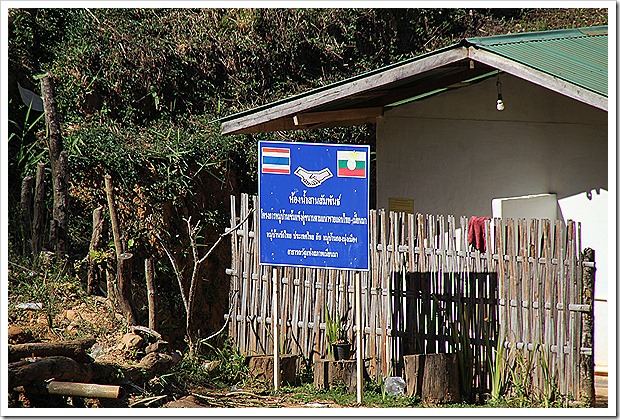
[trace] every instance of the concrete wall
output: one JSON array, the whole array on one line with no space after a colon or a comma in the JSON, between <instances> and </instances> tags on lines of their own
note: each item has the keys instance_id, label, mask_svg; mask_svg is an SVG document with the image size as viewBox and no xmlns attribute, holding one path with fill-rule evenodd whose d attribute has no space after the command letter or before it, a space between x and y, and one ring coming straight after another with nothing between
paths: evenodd
<instances>
[{"instance_id":1,"label":"concrete wall","mask_svg":"<svg viewBox=\"0 0 620 420\"><path fill-rule=\"evenodd\" d=\"M377 122L377 208L386 208L390 196L414 199L416 212L460 216L492 216L492 199L547 193L555 194L558 201L558 218L565 220L570 218L582 222L584 246L595 248L597 258L597 281L595 297L601 298L599 291L607 290L606 268L607 264L608 116L605 112L504 73L501 78L505 111L499 112L494 108L497 97L496 77L471 86L440 94L423 101L404 105L386 112ZM597 346L595 357L598 365L607 365L607 355ZM599 343L606 343L606 335L602 333L596 335Z\"/></svg>"}]
</instances>

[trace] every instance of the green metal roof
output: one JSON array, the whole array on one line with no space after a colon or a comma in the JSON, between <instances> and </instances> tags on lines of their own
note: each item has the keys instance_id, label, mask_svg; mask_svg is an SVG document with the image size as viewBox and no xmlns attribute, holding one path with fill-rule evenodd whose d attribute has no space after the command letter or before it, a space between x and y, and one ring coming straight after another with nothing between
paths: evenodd
<instances>
[{"instance_id":1,"label":"green metal roof","mask_svg":"<svg viewBox=\"0 0 620 420\"><path fill-rule=\"evenodd\" d=\"M494 53L536 69L601 95L608 97L608 26L599 26L589 28L558 30L466 39L467 43L477 48Z\"/></svg>"}]
</instances>

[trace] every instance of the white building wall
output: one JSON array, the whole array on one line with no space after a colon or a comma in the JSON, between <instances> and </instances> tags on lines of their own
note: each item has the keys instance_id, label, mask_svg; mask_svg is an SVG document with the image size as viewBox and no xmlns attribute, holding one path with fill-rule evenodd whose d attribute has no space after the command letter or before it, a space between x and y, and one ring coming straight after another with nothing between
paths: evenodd
<instances>
[{"instance_id":1,"label":"white building wall","mask_svg":"<svg viewBox=\"0 0 620 420\"><path fill-rule=\"evenodd\" d=\"M492 216L492 199L550 193L558 196L558 218L565 220L572 219L582 222L584 245L595 249L597 261L596 298L602 298L601 292L607 290L606 268L608 264L607 248L608 132L607 113L559 94L503 73L501 79L505 111L499 112L494 108L497 97L496 77L471 86L440 94L420 102L414 102L389 110L377 121L377 207L386 208L390 196L414 199L416 212L460 216ZM596 338L595 360L597 365L607 365L606 342L607 335L599 331ZM600 330L600 318L595 327Z\"/></svg>"}]
</instances>

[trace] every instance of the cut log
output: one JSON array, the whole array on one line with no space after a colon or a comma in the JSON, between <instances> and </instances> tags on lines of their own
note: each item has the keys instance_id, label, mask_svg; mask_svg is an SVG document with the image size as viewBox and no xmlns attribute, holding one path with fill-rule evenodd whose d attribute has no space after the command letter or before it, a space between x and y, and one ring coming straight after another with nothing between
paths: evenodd
<instances>
[{"instance_id":1,"label":"cut log","mask_svg":"<svg viewBox=\"0 0 620 420\"><path fill-rule=\"evenodd\" d=\"M79 362L91 362L92 360L86 352L93 346L96 341L94 338L87 338L78 340L56 343L33 343L9 345L8 358L9 362L15 362L23 358L35 357L63 356L71 358Z\"/></svg>"},{"instance_id":2,"label":"cut log","mask_svg":"<svg viewBox=\"0 0 620 420\"><path fill-rule=\"evenodd\" d=\"M314 386L320 389L328 389L334 386L344 386L351 395L357 393L357 363L355 359L349 360L341 360L337 361L324 359L317 359L314 365Z\"/></svg>"},{"instance_id":3,"label":"cut log","mask_svg":"<svg viewBox=\"0 0 620 420\"><path fill-rule=\"evenodd\" d=\"M455 353L445 354L409 355L404 356L404 365L405 377L407 385L407 396L419 396L424 404L455 403L461 401L460 388L460 383L457 356Z\"/></svg>"},{"instance_id":4,"label":"cut log","mask_svg":"<svg viewBox=\"0 0 620 420\"><path fill-rule=\"evenodd\" d=\"M260 381L264 381L266 385L273 386L274 370L274 359L273 355L261 355L259 356L250 356L246 357L246 363L248 366L250 376ZM280 362L279 366L280 370L280 382L284 384L295 385L297 381L297 355L283 354L279 355Z\"/></svg>"}]
</instances>

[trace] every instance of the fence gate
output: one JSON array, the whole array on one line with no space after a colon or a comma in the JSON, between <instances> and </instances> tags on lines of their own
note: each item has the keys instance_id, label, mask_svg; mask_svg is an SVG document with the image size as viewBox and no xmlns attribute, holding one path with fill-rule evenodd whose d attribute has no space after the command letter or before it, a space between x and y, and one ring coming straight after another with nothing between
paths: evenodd
<instances>
[{"instance_id":1,"label":"fence gate","mask_svg":"<svg viewBox=\"0 0 620 420\"><path fill-rule=\"evenodd\" d=\"M376 378L403 374L403 355L456 352L459 361L462 391L471 398L482 399L491 392L494 369L502 372L501 382L505 387L511 384L543 398L554 392L587 401L594 400L592 343L593 320L593 258L580 258L580 226L572 221L494 219L486 221L484 232L486 247L483 253L468 244L468 219L417 214L389 213L373 209L370 213L370 272L361 272L362 290L362 352L369 374ZM281 353L301 354L309 362L326 356L325 311L338 312L349 325L349 339L354 343L354 288L355 272L312 268L277 267L280 295ZM239 225L231 238L232 266L227 272L231 277L229 332L242 354L271 354L273 347L271 333L272 267L260 266L255 230L258 225L256 197L242 194L239 208L231 195L231 227Z\"/></svg>"}]
</instances>

